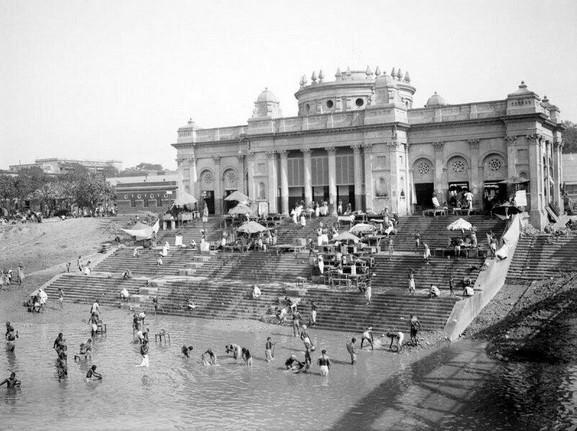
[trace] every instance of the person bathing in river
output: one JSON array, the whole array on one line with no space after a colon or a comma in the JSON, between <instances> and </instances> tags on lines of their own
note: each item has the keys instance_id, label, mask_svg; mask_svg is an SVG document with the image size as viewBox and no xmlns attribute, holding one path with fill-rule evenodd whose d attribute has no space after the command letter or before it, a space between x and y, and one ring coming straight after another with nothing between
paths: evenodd
<instances>
[{"instance_id":1,"label":"person bathing in river","mask_svg":"<svg viewBox=\"0 0 577 431\"><path fill-rule=\"evenodd\" d=\"M271 337L267 337L267 339L265 345L265 359L268 363L274 359L274 353L273 351L275 343L273 343Z\"/></svg>"},{"instance_id":2,"label":"person bathing in river","mask_svg":"<svg viewBox=\"0 0 577 431\"><path fill-rule=\"evenodd\" d=\"M91 380L102 380L102 375L95 370L97 369L96 365L92 365L90 369L88 370L86 374L86 378L87 382Z\"/></svg>"},{"instance_id":3,"label":"person bathing in river","mask_svg":"<svg viewBox=\"0 0 577 431\"><path fill-rule=\"evenodd\" d=\"M237 360L240 356L241 358L241 353L242 351L240 346L236 344L225 345L226 354L228 354L232 353L234 359Z\"/></svg>"},{"instance_id":4,"label":"person bathing in river","mask_svg":"<svg viewBox=\"0 0 577 431\"><path fill-rule=\"evenodd\" d=\"M210 348L201 355L201 360L204 366L212 365L216 365L216 357L213 352Z\"/></svg>"},{"instance_id":5,"label":"person bathing in river","mask_svg":"<svg viewBox=\"0 0 577 431\"><path fill-rule=\"evenodd\" d=\"M15 348L15 340L19 337L18 330L17 332L9 321L7 322L6 323L6 330L5 337L7 341L7 350L10 352L14 352Z\"/></svg>"},{"instance_id":6,"label":"person bathing in river","mask_svg":"<svg viewBox=\"0 0 577 431\"><path fill-rule=\"evenodd\" d=\"M10 376L2 381L1 383L0 381L0 386L6 384L9 389L18 387L22 386L20 380L16 379L16 375L15 372L11 372Z\"/></svg>"},{"instance_id":7,"label":"person bathing in river","mask_svg":"<svg viewBox=\"0 0 577 431\"><path fill-rule=\"evenodd\" d=\"M361 344L360 348L363 349L364 342L366 341L370 345L372 350L374 350L374 343L372 331L372 327L368 327L366 331L364 331L362 335Z\"/></svg>"},{"instance_id":8,"label":"person bathing in river","mask_svg":"<svg viewBox=\"0 0 577 431\"><path fill-rule=\"evenodd\" d=\"M252 365L253 363L251 354L248 348L244 348L243 346L241 356L242 354L242 358L246 366L252 367Z\"/></svg>"},{"instance_id":9,"label":"person bathing in river","mask_svg":"<svg viewBox=\"0 0 577 431\"><path fill-rule=\"evenodd\" d=\"M181 351L186 358L188 358L190 357L189 353L193 350L193 346L189 346L183 345L181 349Z\"/></svg>"}]
</instances>

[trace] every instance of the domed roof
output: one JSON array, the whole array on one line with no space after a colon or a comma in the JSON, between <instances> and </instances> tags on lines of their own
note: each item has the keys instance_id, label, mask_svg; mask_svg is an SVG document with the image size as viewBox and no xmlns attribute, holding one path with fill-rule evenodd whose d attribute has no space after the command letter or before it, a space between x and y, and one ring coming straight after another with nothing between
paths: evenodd
<instances>
[{"instance_id":1,"label":"domed roof","mask_svg":"<svg viewBox=\"0 0 577 431\"><path fill-rule=\"evenodd\" d=\"M436 91L427 101L426 105L424 106L428 107L441 106L447 105L447 103L443 97L439 95L438 95Z\"/></svg>"},{"instance_id":2,"label":"domed roof","mask_svg":"<svg viewBox=\"0 0 577 431\"><path fill-rule=\"evenodd\" d=\"M507 96L522 96L531 95L535 94L535 93L528 89L528 88L524 81L521 81L521 84L519 85L517 90Z\"/></svg>"},{"instance_id":3,"label":"domed roof","mask_svg":"<svg viewBox=\"0 0 577 431\"><path fill-rule=\"evenodd\" d=\"M265 88L265 90L261 92L257 99L257 103L260 102L270 102L279 103L279 101L277 97L267 88Z\"/></svg>"}]
</instances>

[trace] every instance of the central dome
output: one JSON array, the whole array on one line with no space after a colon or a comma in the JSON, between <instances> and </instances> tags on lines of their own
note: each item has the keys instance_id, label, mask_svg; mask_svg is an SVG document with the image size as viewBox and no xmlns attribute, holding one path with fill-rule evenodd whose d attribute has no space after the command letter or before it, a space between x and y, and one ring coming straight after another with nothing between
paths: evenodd
<instances>
[{"instance_id":1,"label":"central dome","mask_svg":"<svg viewBox=\"0 0 577 431\"><path fill-rule=\"evenodd\" d=\"M259 96L257 98L257 102L270 102L279 103L279 99L267 88L265 88L265 90L261 92Z\"/></svg>"},{"instance_id":2,"label":"central dome","mask_svg":"<svg viewBox=\"0 0 577 431\"><path fill-rule=\"evenodd\" d=\"M447 103L443 97L439 95L438 95L436 91L427 101L426 105L424 106L427 108L439 106L443 106L447 105Z\"/></svg>"}]
</instances>

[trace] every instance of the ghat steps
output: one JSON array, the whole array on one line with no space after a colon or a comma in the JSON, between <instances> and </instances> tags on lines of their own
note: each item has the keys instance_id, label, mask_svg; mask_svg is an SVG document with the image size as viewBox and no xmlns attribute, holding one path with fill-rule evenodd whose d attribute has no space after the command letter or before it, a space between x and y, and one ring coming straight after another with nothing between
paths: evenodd
<instances>
[{"instance_id":1,"label":"ghat steps","mask_svg":"<svg viewBox=\"0 0 577 431\"><path fill-rule=\"evenodd\" d=\"M370 305L367 305L364 296L357 291L337 291L320 288L310 288L301 291L299 310L307 323L310 315L310 302L314 301L318 307L317 328L342 331L360 332L370 325L377 333L392 330L408 331L408 321L411 314L417 314L425 330L435 330L442 329L457 299L449 297L432 299L422 296L409 296L380 293L374 294ZM214 319L260 319L278 303L278 298L287 294L293 297L299 294L290 287L279 285L262 285L262 295L257 301L250 297L251 288L247 284L239 282L230 282L190 281L181 281L151 282L158 293L158 313L163 314L178 315ZM65 274L53 282L46 290L50 297L57 297L58 288L63 288L65 301L89 304L97 299L101 305L120 306L119 292L125 286L132 297L130 304L138 310L144 310L148 313L153 312L152 297L146 294L147 283L145 279L125 279ZM187 305L189 300L193 300L196 308L190 311Z\"/></svg>"}]
</instances>

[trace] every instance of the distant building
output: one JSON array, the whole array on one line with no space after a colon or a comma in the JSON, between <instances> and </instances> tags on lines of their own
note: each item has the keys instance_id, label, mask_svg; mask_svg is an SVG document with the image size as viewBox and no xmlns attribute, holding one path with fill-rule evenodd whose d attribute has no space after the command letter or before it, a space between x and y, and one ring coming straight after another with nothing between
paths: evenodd
<instances>
[{"instance_id":1,"label":"distant building","mask_svg":"<svg viewBox=\"0 0 577 431\"><path fill-rule=\"evenodd\" d=\"M174 172L161 175L149 175L137 176L115 177L106 179L114 188L116 196L117 211L121 214L126 214L135 213L139 211L163 212L171 206L176 197L176 192L181 179L179 174Z\"/></svg>"},{"instance_id":2,"label":"distant building","mask_svg":"<svg viewBox=\"0 0 577 431\"><path fill-rule=\"evenodd\" d=\"M474 209L487 210L508 198L507 184L519 178L525 182L530 218L534 226L543 227L547 222L548 206L560 203L562 126L558 108L532 91L524 83L501 100L451 104L436 93L430 97L424 107L413 107L414 87L408 74L395 69L389 74L367 67L367 70L337 70L334 81L325 81L323 72L313 72L310 84L304 75L295 94L298 105L298 116L282 117L279 101L268 88L259 95L251 118L244 125L205 129L197 127L193 121L178 129L178 140L174 143L183 189L206 202L211 213L226 213L226 196L235 190L243 191L254 201L266 203L270 212L288 213L298 202L328 202L335 214L338 202L355 210L391 211L400 215L409 215L431 206L434 192L441 204L466 190L472 191Z\"/></svg>"},{"instance_id":3,"label":"distant building","mask_svg":"<svg viewBox=\"0 0 577 431\"><path fill-rule=\"evenodd\" d=\"M562 177L564 192L570 197L574 199L577 198L577 153L567 153L562 155Z\"/></svg>"},{"instance_id":4,"label":"distant building","mask_svg":"<svg viewBox=\"0 0 577 431\"><path fill-rule=\"evenodd\" d=\"M13 165L9 166L10 171L17 172L23 169L36 167L41 169L44 173L56 175L65 174L73 170L75 165L80 165L93 172L101 172L107 169L113 168L119 171L122 167L122 162L113 160L105 161L76 160L53 158L47 158L45 159L38 159L33 163Z\"/></svg>"}]
</instances>

